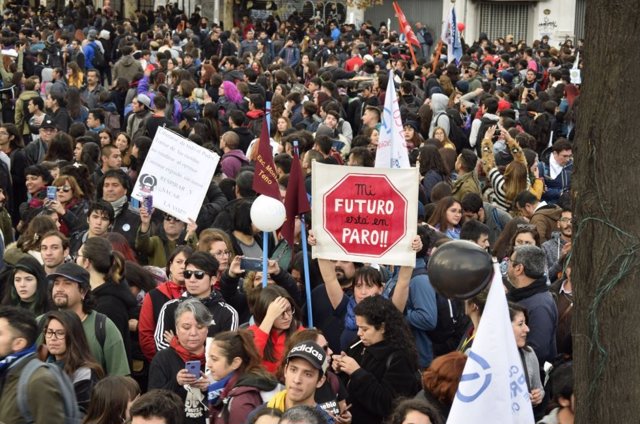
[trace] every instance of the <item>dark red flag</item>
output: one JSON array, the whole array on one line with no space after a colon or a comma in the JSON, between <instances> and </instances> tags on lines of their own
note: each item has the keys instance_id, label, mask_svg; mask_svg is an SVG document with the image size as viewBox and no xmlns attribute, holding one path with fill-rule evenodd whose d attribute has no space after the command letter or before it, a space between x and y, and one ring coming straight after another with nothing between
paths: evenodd
<instances>
[{"instance_id":1,"label":"dark red flag","mask_svg":"<svg viewBox=\"0 0 640 424\"><path fill-rule=\"evenodd\" d=\"M276 172L267 124L268 115L264 115L260 137L258 144L258 154L256 158L254 175L253 180L253 188L256 193L262 194L276 199L281 201L278 180Z\"/></svg>"},{"instance_id":2,"label":"dark red flag","mask_svg":"<svg viewBox=\"0 0 640 424\"><path fill-rule=\"evenodd\" d=\"M281 233L290 246L293 246L295 242L295 220L296 216L309 212L310 208L299 158L298 154L294 152L294 157L290 171L287 189L285 198L286 220L281 229Z\"/></svg>"},{"instance_id":3,"label":"dark red flag","mask_svg":"<svg viewBox=\"0 0 640 424\"><path fill-rule=\"evenodd\" d=\"M420 44L405 15L398 4L398 3L394 1L393 4L399 23L400 31L405 34L406 39L409 43L420 47Z\"/></svg>"}]
</instances>

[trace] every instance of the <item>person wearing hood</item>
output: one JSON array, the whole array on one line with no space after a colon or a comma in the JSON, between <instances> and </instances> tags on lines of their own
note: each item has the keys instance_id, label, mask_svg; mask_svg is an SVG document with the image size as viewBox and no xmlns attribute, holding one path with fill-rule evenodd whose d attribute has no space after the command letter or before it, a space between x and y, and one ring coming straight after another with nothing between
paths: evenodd
<instances>
[{"instance_id":1,"label":"person wearing hood","mask_svg":"<svg viewBox=\"0 0 640 424\"><path fill-rule=\"evenodd\" d=\"M449 99L447 96L441 93L434 93L431 97L431 108L433 113L433 117L430 125L429 132L429 137L432 138L434 130L438 127L442 127L445 131L447 137L449 137L450 129L450 121L448 116L446 113L446 109L448 105Z\"/></svg>"},{"instance_id":2,"label":"person wearing hood","mask_svg":"<svg viewBox=\"0 0 640 424\"><path fill-rule=\"evenodd\" d=\"M186 292L180 298L169 301L162 308L158 317L155 333L156 349L160 351L174 345L174 335L176 331L176 310L180 308L180 304L192 298L198 299L207 309L214 319L209 320L207 337L211 338L224 331L232 331L238 329L238 314L232 306L225 302L221 294L212 287L216 277L219 265L218 261L207 252L194 252L185 262L185 269L183 273L185 281Z\"/></svg>"},{"instance_id":3,"label":"person wearing hood","mask_svg":"<svg viewBox=\"0 0 640 424\"><path fill-rule=\"evenodd\" d=\"M145 94L139 94L132 100L132 112L127 119L126 131L129 136L133 139L143 135L146 127L147 120L152 116L151 107L151 98Z\"/></svg>"},{"instance_id":4,"label":"person wearing hood","mask_svg":"<svg viewBox=\"0 0 640 424\"><path fill-rule=\"evenodd\" d=\"M221 166L224 176L234 179L242 167L249 164L249 161L243 152L239 147L240 142L238 134L232 131L225 132L220 139L220 147L224 153L221 159Z\"/></svg>"},{"instance_id":5,"label":"person wearing hood","mask_svg":"<svg viewBox=\"0 0 640 424\"><path fill-rule=\"evenodd\" d=\"M107 239L100 237L94 237L87 240L80 249L75 262L89 272L90 278L90 289L96 302L95 310L105 315L112 320L121 334L127 356L131 363L131 338L129 332L129 320L134 317L134 313L136 306L136 300L130 291L127 282L123 279L124 267L124 258L118 253L114 252L111 244Z\"/></svg>"},{"instance_id":6,"label":"person wearing hood","mask_svg":"<svg viewBox=\"0 0 640 424\"><path fill-rule=\"evenodd\" d=\"M209 348L207 358L207 366L216 382L210 385L208 390L210 409L210 422L214 424L241 424L245 422L248 414L263 403L261 392L269 392L277 389L278 381L262 366L260 356L256 349L251 332L244 330L219 333Z\"/></svg>"},{"instance_id":7,"label":"person wearing hood","mask_svg":"<svg viewBox=\"0 0 640 424\"><path fill-rule=\"evenodd\" d=\"M52 308L48 294L48 285L45 273L43 268L39 261L30 255L27 255L18 260L14 267L13 276L10 280L13 283L8 286L2 301L2 305L11 305L30 310L37 316L46 313Z\"/></svg>"},{"instance_id":8,"label":"person wearing hood","mask_svg":"<svg viewBox=\"0 0 640 424\"><path fill-rule=\"evenodd\" d=\"M164 214L163 224L162 226L163 230L160 235L151 235L150 230L153 210L149 211L143 206L140 209L140 226L136 236L135 245L135 249L138 253L143 255L148 258L148 265L162 267L166 266L169 252L172 252L177 246L185 244L196 250L198 240L196 234L197 225L193 220L187 224L168 214Z\"/></svg>"},{"instance_id":9,"label":"person wearing hood","mask_svg":"<svg viewBox=\"0 0 640 424\"><path fill-rule=\"evenodd\" d=\"M114 65L112 71L112 80L115 81L119 78L125 78L130 84L136 75L143 72L142 66L139 61L133 58L133 52L134 50L132 46L125 46L120 49L122 56Z\"/></svg>"}]
</instances>

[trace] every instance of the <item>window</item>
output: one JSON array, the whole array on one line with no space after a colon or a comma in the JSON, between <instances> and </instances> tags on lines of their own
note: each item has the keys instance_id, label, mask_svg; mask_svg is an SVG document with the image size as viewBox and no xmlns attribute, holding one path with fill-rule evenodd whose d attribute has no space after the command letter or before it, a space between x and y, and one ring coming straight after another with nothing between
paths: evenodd
<instances>
[{"instance_id":1,"label":"window","mask_svg":"<svg viewBox=\"0 0 640 424\"><path fill-rule=\"evenodd\" d=\"M530 3L513 3L493 2L491 3L482 3L480 6L480 32L485 32L490 40L505 36L510 34L514 36L514 42L527 39Z\"/></svg>"}]
</instances>

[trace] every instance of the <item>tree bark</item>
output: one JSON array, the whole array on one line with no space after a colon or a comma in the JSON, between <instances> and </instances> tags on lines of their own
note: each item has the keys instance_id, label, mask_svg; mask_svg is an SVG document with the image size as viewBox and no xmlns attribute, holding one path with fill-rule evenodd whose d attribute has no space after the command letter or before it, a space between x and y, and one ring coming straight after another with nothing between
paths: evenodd
<instances>
[{"instance_id":1,"label":"tree bark","mask_svg":"<svg viewBox=\"0 0 640 424\"><path fill-rule=\"evenodd\" d=\"M576 301L573 319L574 367L574 391L577 403L576 423L636 423L640 414L640 363L638 359L640 344L640 292L638 266L640 193L635 187L640 156L636 141L640 130L637 114L637 100L640 95L640 81L636 75L640 60L640 27L638 23L640 11L636 0L589 0L587 5L585 50L576 138L574 142L575 169L572 185L574 200L574 249L572 261L572 278Z\"/></svg>"}]
</instances>

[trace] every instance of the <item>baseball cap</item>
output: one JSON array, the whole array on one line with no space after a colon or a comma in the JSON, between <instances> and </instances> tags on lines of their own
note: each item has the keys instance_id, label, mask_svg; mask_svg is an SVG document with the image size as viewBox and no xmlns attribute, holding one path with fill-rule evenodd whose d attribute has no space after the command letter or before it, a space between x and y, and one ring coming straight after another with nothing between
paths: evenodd
<instances>
[{"instance_id":1,"label":"baseball cap","mask_svg":"<svg viewBox=\"0 0 640 424\"><path fill-rule=\"evenodd\" d=\"M40 128L46 129L49 128L54 128L55 130L56 126L55 123L48 117L46 117L42 122L40 126Z\"/></svg>"},{"instance_id":2,"label":"baseball cap","mask_svg":"<svg viewBox=\"0 0 640 424\"><path fill-rule=\"evenodd\" d=\"M305 341L297 344L290 350L287 356L287 362L293 358L299 358L304 359L310 363L315 368L321 371L322 375L326 373L328 366L327 355L323 348L313 341Z\"/></svg>"},{"instance_id":3,"label":"baseball cap","mask_svg":"<svg viewBox=\"0 0 640 424\"><path fill-rule=\"evenodd\" d=\"M144 94L138 94L137 99L138 102L142 104L146 107L150 109L151 109L151 101L150 97Z\"/></svg>"},{"instance_id":4,"label":"baseball cap","mask_svg":"<svg viewBox=\"0 0 640 424\"><path fill-rule=\"evenodd\" d=\"M74 263L64 263L59 266L54 273L49 274L46 279L50 282L53 282L56 278L61 277L68 279L77 283L81 286L90 286L90 277L89 272L80 266Z\"/></svg>"}]
</instances>

